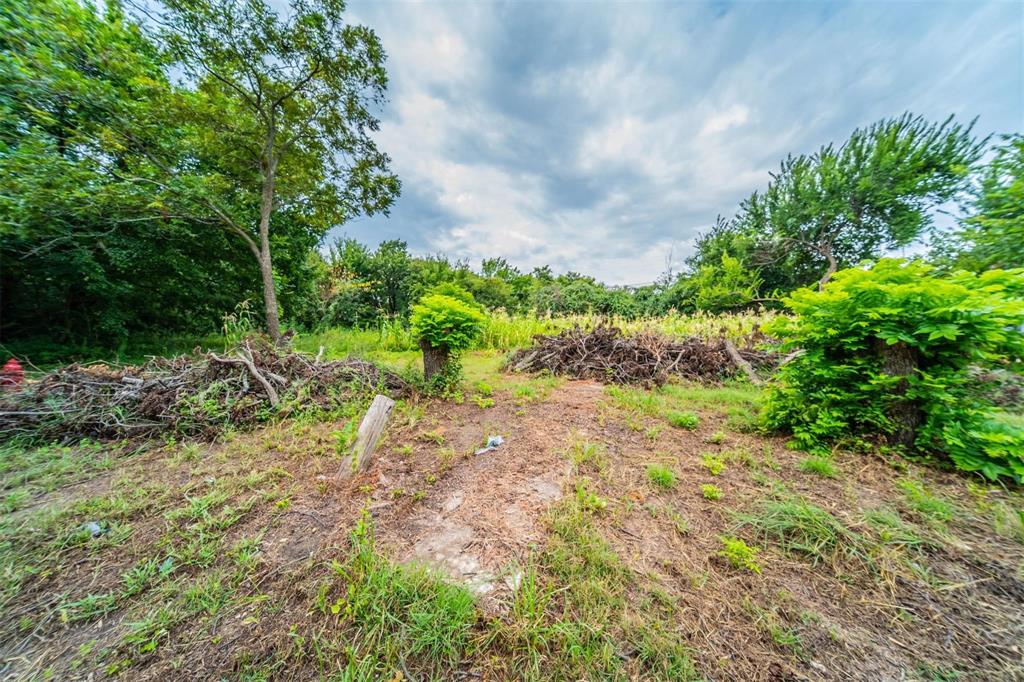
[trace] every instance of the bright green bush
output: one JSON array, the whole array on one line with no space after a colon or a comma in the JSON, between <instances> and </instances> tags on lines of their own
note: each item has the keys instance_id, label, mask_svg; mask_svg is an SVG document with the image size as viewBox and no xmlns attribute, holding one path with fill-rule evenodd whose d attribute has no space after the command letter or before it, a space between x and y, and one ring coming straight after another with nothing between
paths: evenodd
<instances>
[{"instance_id":1,"label":"bright green bush","mask_svg":"<svg viewBox=\"0 0 1024 682\"><path fill-rule=\"evenodd\" d=\"M450 352L457 353L470 347L483 328L486 316L475 306L450 296L439 294L424 296L413 308L410 320L413 331L418 340L427 342L432 348L445 348Z\"/></svg>"},{"instance_id":2,"label":"bright green bush","mask_svg":"<svg viewBox=\"0 0 1024 682\"><path fill-rule=\"evenodd\" d=\"M410 320L411 328L423 352L425 379L441 390L448 390L457 386L461 373L458 357L460 352L470 347L483 328L486 318L478 307L453 297L437 294L432 294L424 297L413 307Z\"/></svg>"},{"instance_id":3,"label":"bright green bush","mask_svg":"<svg viewBox=\"0 0 1024 682\"><path fill-rule=\"evenodd\" d=\"M1024 355L1024 337L1019 329L1024 320L1024 270L942 275L926 264L884 258L869 269L855 268L838 272L822 291L801 288L784 301L795 316L778 318L766 330L784 339L783 351L802 349L803 353L782 367L764 405L768 426L791 431L799 448L823 455L829 442L846 437L905 434L909 423L912 437L909 446L923 452L944 452L962 470L979 472L992 480L1002 476L1024 479L1024 431L1001 418L999 412L971 388L969 366L1016 365ZM892 372L886 361L898 352L912 369L902 373Z\"/></svg>"}]
</instances>

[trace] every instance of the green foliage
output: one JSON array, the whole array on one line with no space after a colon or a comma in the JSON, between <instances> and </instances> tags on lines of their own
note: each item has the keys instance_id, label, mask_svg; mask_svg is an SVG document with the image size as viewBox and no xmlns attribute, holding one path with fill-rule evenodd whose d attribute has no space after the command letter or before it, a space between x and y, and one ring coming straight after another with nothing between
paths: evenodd
<instances>
[{"instance_id":1,"label":"green foliage","mask_svg":"<svg viewBox=\"0 0 1024 682\"><path fill-rule=\"evenodd\" d=\"M445 349L453 353L457 353L470 347L483 328L485 317L477 308L457 299L447 296L434 294L426 296L413 307L410 320L412 329L419 340L434 348Z\"/></svg>"},{"instance_id":2,"label":"green foliage","mask_svg":"<svg viewBox=\"0 0 1024 682\"><path fill-rule=\"evenodd\" d=\"M906 245L921 235L931 224L930 208L957 197L966 186L972 165L980 158L984 146L973 138L971 125L963 126L949 118L938 125L907 113L899 118L885 119L865 129L858 129L840 146L826 145L813 155L786 158L764 193L755 193L742 204L734 231L756 242L756 253L746 260L798 272L797 286L810 284L814 276L824 281L838 268L853 266L865 259L880 257L884 250Z\"/></svg>"},{"instance_id":3,"label":"green foliage","mask_svg":"<svg viewBox=\"0 0 1024 682\"><path fill-rule=\"evenodd\" d=\"M698 416L691 412L682 412L674 411L667 414L667 419L672 426L688 430L694 430L699 426L700 420Z\"/></svg>"},{"instance_id":4,"label":"green foliage","mask_svg":"<svg viewBox=\"0 0 1024 682\"><path fill-rule=\"evenodd\" d=\"M968 243L967 252L960 257L960 264L971 269L1010 268L1024 267L1024 251L1020 248L1024 241L1024 135L1018 134L1005 137L988 167L981 174L970 215L964 222L964 232L958 235Z\"/></svg>"},{"instance_id":5,"label":"green foliage","mask_svg":"<svg viewBox=\"0 0 1024 682\"><path fill-rule=\"evenodd\" d=\"M756 573L761 573L761 568L757 560L759 549L748 545L742 539L731 536L724 536L719 538L723 546L722 550L718 552L718 556L725 558L733 568L747 570Z\"/></svg>"},{"instance_id":6,"label":"green foliage","mask_svg":"<svg viewBox=\"0 0 1024 682\"><path fill-rule=\"evenodd\" d=\"M648 479L652 484L660 488L667 489L675 487L677 480L675 472L671 469L665 466L659 465L649 465L646 470Z\"/></svg>"},{"instance_id":7,"label":"green foliage","mask_svg":"<svg viewBox=\"0 0 1024 682\"><path fill-rule=\"evenodd\" d=\"M726 251L714 262L704 262L691 277L682 278L666 292L666 303L675 309L689 311L697 310L719 312L737 309L749 305L757 296L762 283L759 273L750 269L739 259L732 256Z\"/></svg>"},{"instance_id":8,"label":"green foliage","mask_svg":"<svg viewBox=\"0 0 1024 682\"><path fill-rule=\"evenodd\" d=\"M970 390L968 367L1012 362L1024 355L1024 336L1017 330L1024 321L1024 270L986 272L978 276L964 271L942 277L929 265L884 258L869 269L841 270L822 291L800 289L785 300L795 317L781 318L768 329L784 339L783 350L802 349L803 353L780 369L778 383L769 390L765 413L769 427L790 429L799 448L827 455L829 442L846 437L896 433L901 426L898 409L909 404L920 417L913 443L919 450L946 452L959 469L979 472L991 479L1005 476L1019 481L1024 475L1024 432ZM886 353L895 348L911 361L909 369L903 376L886 370Z\"/></svg>"},{"instance_id":9,"label":"green foliage","mask_svg":"<svg viewBox=\"0 0 1024 682\"><path fill-rule=\"evenodd\" d=\"M837 474L835 467L829 457L819 456L812 455L802 460L799 465L800 470L807 473L812 473L827 478L835 478Z\"/></svg>"},{"instance_id":10,"label":"green foliage","mask_svg":"<svg viewBox=\"0 0 1024 682\"><path fill-rule=\"evenodd\" d=\"M702 495L705 499L713 501L721 499L723 495L722 491L714 484L703 484L700 486Z\"/></svg>"}]
</instances>

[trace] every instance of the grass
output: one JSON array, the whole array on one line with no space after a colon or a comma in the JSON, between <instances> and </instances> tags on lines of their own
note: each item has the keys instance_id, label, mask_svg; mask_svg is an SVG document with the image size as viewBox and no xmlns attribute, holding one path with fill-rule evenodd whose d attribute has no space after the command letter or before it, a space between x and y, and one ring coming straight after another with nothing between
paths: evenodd
<instances>
[{"instance_id":1,"label":"grass","mask_svg":"<svg viewBox=\"0 0 1024 682\"><path fill-rule=\"evenodd\" d=\"M805 458L799 463L799 469L804 472L813 474L825 478L835 478L837 475L837 471L830 458L826 457L812 455Z\"/></svg>"},{"instance_id":2,"label":"grass","mask_svg":"<svg viewBox=\"0 0 1024 682\"><path fill-rule=\"evenodd\" d=\"M688 430L694 430L699 426L700 420L698 416L691 412L685 412L671 411L665 417L672 426Z\"/></svg>"},{"instance_id":3,"label":"grass","mask_svg":"<svg viewBox=\"0 0 1024 682\"><path fill-rule=\"evenodd\" d=\"M590 470L600 473L606 470L608 459L604 444L584 439L574 432L571 437L567 453L570 459L577 470Z\"/></svg>"},{"instance_id":4,"label":"grass","mask_svg":"<svg viewBox=\"0 0 1024 682\"><path fill-rule=\"evenodd\" d=\"M526 567L506 618L495 622L491 640L506 661L506 675L518 679L659 679L690 680L698 678L682 636L670 625L674 615L671 600L665 611L655 605L657 599L644 600L629 608L629 592L653 590L641 583L608 544L593 521L596 513L579 493L562 501L548 512L546 523L549 531L548 542ZM621 651L632 651L632 656L622 656ZM577 491L584 488L577 482Z\"/></svg>"},{"instance_id":5,"label":"grass","mask_svg":"<svg viewBox=\"0 0 1024 682\"><path fill-rule=\"evenodd\" d=\"M647 476L651 484L659 488L666 489L674 488L677 482L676 474L670 468L660 465L652 464L647 467Z\"/></svg>"},{"instance_id":6,"label":"grass","mask_svg":"<svg viewBox=\"0 0 1024 682\"><path fill-rule=\"evenodd\" d=\"M339 579L324 595L322 611L332 625L352 643L355 657L378 674L386 674L404 665L414 666L429 675L439 675L442 671L453 669L468 652L478 616L473 598L467 589L447 582L422 566L393 564L377 551L368 517L364 517L352 532L352 551L347 560L333 564L333 571Z\"/></svg>"},{"instance_id":7,"label":"grass","mask_svg":"<svg viewBox=\"0 0 1024 682\"><path fill-rule=\"evenodd\" d=\"M903 479L897 482L897 486L903 493L907 506L929 522L944 524L953 519L953 504L929 492L922 482L911 479Z\"/></svg>"},{"instance_id":8,"label":"grass","mask_svg":"<svg viewBox=\"0 0 1024 682\"><path fill-rule=\"evenodd\" d=\"M779 499L762 499L752 512L738 515L739 523L738 528L748 527L761 537L765 543L774 542L787 551L794 551L810 557L815 564L821 561L830 563L843 556L867 559L864 538L848 528L827 511L798 496L789 496Z\"/></svg>"}]
</instances>

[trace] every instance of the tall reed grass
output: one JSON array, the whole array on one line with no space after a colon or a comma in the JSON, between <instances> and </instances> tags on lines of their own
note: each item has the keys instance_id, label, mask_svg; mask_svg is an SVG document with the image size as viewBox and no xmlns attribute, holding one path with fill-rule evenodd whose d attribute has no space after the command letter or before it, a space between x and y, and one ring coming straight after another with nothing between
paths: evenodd
<instances>
[{"instance_id":1,"label":"tall reed grass","mask_svg":"<svg viewBox=\"0 0 1024 682\"><path fill-rule=\"evenodd\" d=\"M735 340L743 337L778 316L778 312L766 310L733 314L718 315L703 313L688 315L676 314L631 320L615 317L584 314L559 316L512 315L499 311L489 315L482 334L475 345L475 349L509 350L530 345L534 336L540 334L556 334L562 330L578 326L584 329L591 329L600 324L608 324L621 328L626 335L652 329L671 337L696 337L708 339L724 336ZM378 329L335 328L316 333L302 334L296 342L299 349L315 353L321 345L331 356L358 355L376 351L396 352L418 350L416 340L407 325L391 321L383 323Z\"/></svg>"}]
</instances>

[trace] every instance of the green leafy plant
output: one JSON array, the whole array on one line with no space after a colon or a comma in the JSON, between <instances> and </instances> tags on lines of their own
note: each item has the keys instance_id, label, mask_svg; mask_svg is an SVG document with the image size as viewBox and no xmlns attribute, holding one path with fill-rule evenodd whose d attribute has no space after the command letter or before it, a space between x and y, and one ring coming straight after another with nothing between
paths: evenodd
<instances>
[{"instance_id":1,"label":"green leafy plant","mask_svg":"<svg viewBox=\"0 0 1024 682\"><path fill-rule=\"evenodd\" d=\"M718 556L725 558L733 568L747 570L756 573L760 573L761 569L757 559L759 549L746 544L744 540L731 536L724 536L719 538L723 546L722 550L718 552Z\"/></svg>"},{"instance_id":2,"label":"green leafy plant","mask_svg":"<svg viewBox=\"0 0 1024 682\"><path fill-rule=\"evenodd\" d=\"M782 367L766 401L765 417L769 427L791 430L796 446L819 455L828 454L832 441L882 433L891 445L924 452L945 452L962 471L977 471L989 478L1024 479L1024 430L981 397L971 384L969 370L972 365L1010 364L1024 355L1024 337L1018 329L1024 322L1024 269L943 275L924 263L882 259L869 269L856 268L841 271L820 291L800 289L784 300L795 316L775 320L766 330L784 339L783 351L801 349L803 353Z\"/></svg>"},{"instance_id":3,"label":"green leafy plant","mask_svg":"<svg viewBox=\"0 0 1024 682\"><path fill-rule=\"evenodd\" d=\"M455 387L461 374L461 367L458 361L459 354L470 346L483 330L486 317L478 308L453 297L437 294L424 296L412 309L410 322L423 354L425 379L444 389Z\"/></svg>"},{"instance_id":4,"label":"green leafy plant","mask_svg":"<svg viewBox=\"0 0 1024 682\"><path fill-rule=\"evenodd\" d=\"M705 499L714 501L722 498L723 494L721 490L714 484L702 484L701 489L702 495Z\"/></svg>"},{"instance_id":5,"label":"green leafy plant","mask_svg":"<svg viewBox=\"0 0 1024 682\"><path fill-rule=\"evenodd\" d=\"M711 474L717 476L725 469L725 462L719 458L712 454L705 454L702 458L701 463Z\"/></svg>"}]
</instances>

